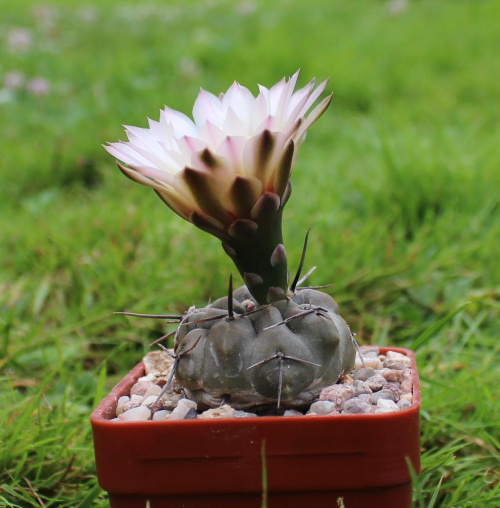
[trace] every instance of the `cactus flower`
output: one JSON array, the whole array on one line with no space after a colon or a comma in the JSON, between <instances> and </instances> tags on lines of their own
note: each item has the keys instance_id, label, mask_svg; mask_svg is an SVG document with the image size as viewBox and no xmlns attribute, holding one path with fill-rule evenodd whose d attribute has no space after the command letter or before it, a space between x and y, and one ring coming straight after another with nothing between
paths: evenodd
<instances>
[{"instance_id":1,"label":"cactus flower","mask_svg":"<svg viewBox=\"0 0 500 508\"><path fill-rule=\"evenodd\" d=\"M331 95L327 96L305 117L326 87L327 80L315 87L314 80L300 90L294 91L298 76L298 71L289 80L283 79L269 89L260 85L257 98L246 88L235 82L225 93L216 96L202 89L193 106L193 121L185 115L168 107L161 111L159 121L149 120L149 128L125 126L129 141L112 143L104 148L117 159L120 170L133 181L152 187L161 199L178 215L222 240L225 252L232 258L251 292L259 303L285 298L287 291L287 266L281 231L281 212L290 194L289 179L299 146L304 139L307 130L330 105Z\"/></svg>"}]
</instances>

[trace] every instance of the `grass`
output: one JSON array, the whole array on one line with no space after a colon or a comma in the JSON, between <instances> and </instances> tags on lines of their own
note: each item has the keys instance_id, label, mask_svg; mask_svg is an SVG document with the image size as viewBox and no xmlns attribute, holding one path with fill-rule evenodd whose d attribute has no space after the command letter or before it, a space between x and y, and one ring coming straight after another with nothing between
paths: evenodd
<instances>
[{"instance_id":1,"label":"grass","mask_svg":"<svg viewBox=\"0 0 500 508\"><path fill-rule=\"evenodd\" d=\"M422 378L422 472L415 482L415 506L492 507L500 506L499 421L499 364L500 273L498 240L500 236L498 103L500 98L497 20L500 6L495 0L323 1L164 2L72 1L45 3L0 0L0 84L12 70L22 72L28 81L38 77L47 79L51 90L45 95L33 95L23 85L18 91L0 87L0 156L2 225L0 239L0 506L106 507L107 499L96 483L88 414L99 399L142 355L151 340L165 333L160 323L142 323L112 316L112 311L178 312L224 293L231 267L217 242L178 219L149 191L124 180L100 145L123 137L122 123L143 126L165 103L189 113L199 85L214 92L225 90L235 78L255 92L257 82L269 85L301 68L301 83L330 76L335 96L332 108L310 131L293 176L294 192L285 212L284 226L289 259L298 263L304 232L312 225L307 263L318 266L313 283L335 282L331 291L361 342L415 347ZM12 48L15 28L28 29L32 42L24 49Z\"/></svg>"}]
</instances>

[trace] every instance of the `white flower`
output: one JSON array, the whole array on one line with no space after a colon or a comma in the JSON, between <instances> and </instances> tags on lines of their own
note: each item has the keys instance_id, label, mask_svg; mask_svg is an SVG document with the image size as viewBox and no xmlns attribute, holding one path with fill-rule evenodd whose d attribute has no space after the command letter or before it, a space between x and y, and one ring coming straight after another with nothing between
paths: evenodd
<instances>
[{"instance_id":1,"label":"white flower","mask_svg":"<svg viewBox=\"0 0 500 508\"><path fill-rule=\"evenodd\" d=\"M125 126L129 142L110 143L106 150L127 166L118 164L123 173L134 181L152 187L167 205L179 215L189 221L209 223L217 230L226 230L236 220L252 219L252 208L264 194L273 194L283 207L289 191L289 178L298 149L308 129L326 110L331 100L331 95L322 100L309 115L305 116L325 89L327 80L314 88L314 80L303 88L294 92L298 71L288 81L284 79L269 89L259 85L260 92L256 97L246 88L235 82L225 93L217 96L201 89L193 108L193 121L184 114L167 107L160 112L160 122L149 120L149 128Z\"/></svg>"}]
</instances>

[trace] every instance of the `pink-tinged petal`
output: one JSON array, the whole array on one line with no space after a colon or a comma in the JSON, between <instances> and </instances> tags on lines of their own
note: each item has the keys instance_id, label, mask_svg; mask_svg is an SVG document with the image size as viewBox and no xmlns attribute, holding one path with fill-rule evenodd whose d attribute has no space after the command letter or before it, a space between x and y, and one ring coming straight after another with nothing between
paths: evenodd
<instances>
[{"instance_id":1,"label":"pink-tinged petal","mask_svg":"<svg viewBox=\"0 0 500 508\"><path fill-rule=\"evenodd\" d=\"M178 168L174 160L173 160L168 156L167 152L160 147L155 147L153 151L153 146L144 146L136 145L132 140L130 145L136 152L144 157L147 161L149 162L145 165L155 167L167 173L174 173L178 171Z\"/></svg>"},{"instance_id":2,"label":"pink-tinged petal","mask_svg":"<svg viewBox=\"0 0 500 508\"><path fill-rule=\"evenodd\" d=\"M238 83L234 82L224 96L222 102L226 112L230 110L239 118L241 122L246 123L250 117L255 100L254 96L247 88L242 86Z\"/></svg>"},{"instance_id":3,"label":"pink-tinged petal","mask_svg":"<svg viewBox=\"0 0 500 508\"><path fill-rule=\"evenodd\" d=\"M201 89L193 107L193 117L198 128L202 127L205 122L209 121L214 125L221 126L224 120L224 116L221 102L219 98L207 91Z\"/></svg>"},{"instance_id":4,"label":"pink-tinged petal","mask_svg":"<svg viewBox=\"0 0 500 508\"><path fill-rule=\"evenodd\" d=\"M224 132L219 127L214 124L209 120L207 120L200 129L199 134L199 139L206 143L207 147L215 151L220 144L226 136Z\"/></svg>"},{"instance_id":5,"label":"pink-tinged petal","mask_svg":"<svg viewBox=\"0 0 500 508\"><path fill-rule=\"evenodd\" d=\"M151 133L160 143L166 141L169 137L168 131L166 125L160 123L151 119L148 119L148 123Z\"/></svg>"},{"instance_id":6,"label":"pink-tinged petal","mask_svg":"<svg viewBox=\"0 0 500 508\"><path fill-rule=\"evenodd\" d=\"M285 90L286 82L285 77L277 83L269 90L269 109L271 114L275 116L277 115L279 102L282 95Z\"/></svg>"},{"instance_id":7,"label":"pink-tinged petal","mask_svg":"<svg viewBox=\"0 0 500 508\"><path fill-rule=\"evenodd\" d=\"M176 172L168 173L160 169L155 168L147 166L130 166L130 168L143 175L150 178L155 180L162 185L173 185L173 176Z\"/></svg>"},{"instance_id":8,"label":"pink-tinged petal","mask_svg":"<svg viewBox=\"0 0 500 508\"><path fill-rule=\"evenodd\" d=\"M290 138L294 137L301 124L303 123L303 119L299 118L293 123L288 123L286 127L283 131L284 138L288 140Z\"/></svg>"},{"instance_id":9,"label":"pink-tinged petal","mask_svg":"<svg viewBox=\"0 0 500 508\"><path fill-rule=\"evenodd\" d=\"M165 106L165 108L160 111L160 123L164 125L172 125L174 134L177 139L183 136L191 136L196 137L197 135L198 129L191 119L182 113Z\"/></svg>"},{"instance_id":10,"label":"pink-tinged petal","mask_svg":"<svg viewBox=\"0 0 500 508\"><path fill-rule=\"evenodd\" d=\"M309 97L309 98L299 114L299 116L304 116L307 112L312 106L323 92L325 89L329 81L329 78L321 83L320 83L317 88L313 91Z\"/></svg>"},{"instance_id":11,"label":"pink-tinged petal","mask_svg":"<svg viewBox=\"0 0 500 508\"><path fill-rule=\"evenodd\" d=\"M297 71L288 81L284 87L278 102L276 114L277 120L277 124L280 130L284 129L284 125L286 120L286 113L288 104L291 97L292 97L293 91L295 87L299 72Z\"/></svg>"},{"instance_id":12,"label":"pink-tinged petal","mask_svg":"<svg viewBox=\"0 0 500 508\"><path fill-rule=\"evenodd\" d=\"M268 102L266 93L268 93L266 88L264 93L262 90L265 87L260 87L261 91L255 100L254 107L251 116L251 123L254 133L258 133L258 128L262 123L269 115Z\"/></svg>"},{"instance_id":13,"label":"pink-tinged petal","mask_svg":"<svg viewBox=\"0 0 500 508\"><path fill-rule=\"evenodd\" d=\"M247 142L247 138L240 136L227 136L219 146L217 152L220 156L225 158L233 168L235 173L239 173L243 174L244 170L243 165L243 154L244 148Z\"/></svg>"},{"instance_id":14,"label":"pink-tinged petal","mask_svg":"<svg viewBox=\"0 0 500 508\"><path fill-rule=\"evenodd\" d=\"M191 165L193 168L205 173L213 175L220 179L220 181L225 183L221 188L222 192L224 185L227 186L234 173L233 169L226 159L215 154L208 149L204 149L203 151L192 154Z\"/></svg>"},{"instance_id":15,"label":"pink-tinged petal","mask_svg":"<svg viewBox=\"0 0 500 508\"><path fill-rule=\"evenodd\" d=\"M292 122L304 115L302 114L303 110L311 94L315 83L314 78L310 83L303 88L294 93L289 103L287 108L286 119L287 122Z\"/></svg>"},{"instance_id":16,"label":"pink-tinged petal","mask_svg":"<svg viewBox=\"0 0 500 508\"><path fill-rule=\"evenodd\" d=\"M185 136L178 140L178 150L183 156L182 160L190 161L192 154L205 149L207 147L207 143L195 137Z\"/></svg>"},{"instance_id":17,"label":"pink-tinged petal","mask_svg":"<svg viewBox=\"0 0 500 508\"><path fill-rule=\"evenodd\" d=\"M299 128L294 137L295 142L299 142L300 143L303 136L306 132L309 127L323 114L329 106L331 102L333 94L331 94L324 99L323 99L319 105L312 111Z\"/></svg>"},{"instance_id":18,"label":"pink-tinged petal","mask_svg":"<svg viewBox=\"0 0 500 508\"><path fill-rule=\"evenodd\" d=\"M263 132L264 130L277 131L277 121L275 116L271 115L270 115L263 119L263 120L256 130L256 134Z\"/></svg>"},{"instance_id":19,"label":"pink-tinged petal","mask_svg":"<svg viewBox=\"0 0 500 508\"><path fill-rule=\"evenodd\" d=\"M141 155L127 142L117 142L115 143L109 143L109 146L104 146L105 149L113 156L117 159L127 164L138 165L148 165L149 161Z\"/></svg>"},{"instance_id":20,"label":"pink-tinged petal","mask_svg":"<svg viewBox=\"0 0 500 508\"><path fill-rule=\"evenodd\" d=\"M226 118L222 130L223 132L230 136L248 136L250 132L250 128L235 112L230 106L226 114Z\"/></svg>"},{"instance_id":21,"label":"pink-tinged petal","mask_svg":"<svg viewBox=\"0 0 500 508\"><path fill-rule=\"evenodd\" d=\"M129 168L125 166L118 163L119 168L125 176L137 183L147 186L159 191L162 191L166 189L166 185L159 182L151 179L143 175L134 169L133 168Z\"/></svg>"}]
</instances>

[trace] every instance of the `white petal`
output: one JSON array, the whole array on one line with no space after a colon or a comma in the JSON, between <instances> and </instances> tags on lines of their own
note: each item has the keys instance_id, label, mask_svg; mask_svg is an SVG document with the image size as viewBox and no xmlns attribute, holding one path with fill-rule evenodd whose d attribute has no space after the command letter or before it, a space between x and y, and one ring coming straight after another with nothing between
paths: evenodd
<instances>
[{"instance_id":1,"label":"white petal","mask_svg":"<svg viewBox=\"0 0 500 508\"><path fill-rule=\"evenodd\" d=\"M227 159L233 168L235 173L244 174L243 161L243 151L248 138L241 136L227 136L218 147L217 154Z\"/></svg>"},{"instance_id":2,"label":"white petal","mask_svg":"<svg viewBox=\"0 0 500 508\"><path fill-rule=\"evenodd\" d=\"M214 125L221 127L224 120L224 114L221 101L219 98L207 91L201 89L193 107L193 117L198 128L200 128L204 125L206 121L210 121Z\"/></svg>"},{"instance_id":3,"label":"white petal","mask_svg":"<svg viewBox=\"0 0 500 508\"><path fill-rule=\"evenodd\" d=\"M294 136L294 140L299 143L301 143L303 135L305 134L307 130L326 110L330 104L332 99L332 94L331 94L321 101L321 102L309 115L306 119L301 125Z\"/></svg>"},{"instance_id":4,"label":"white petal","mask_svg":"<svg viewBox=\"0 0 500 508\"><path fill-rule=\"evenodd\" d=\"M224 96L222 101L227 115L231 109L241 121L246 124L248 123L251 116L252 110L255 100L253 94L246 88L235 82L228 90Z\"/></svg>"},{"instance_id":5,"label":"white petal","mask_svg":"<svg viewBox=\"0 0 500 508\"><path fill-rule=\"evenodd\" d=\"M248 123L245 123L243 119L239 117L230 106L227 112L225 121L222 129L225 134L231 136L243 136L248 137L251 133L251 129ZM251 116L246 117L247 122Z\"/></svg>"},{"instance_id":6,"label":"white petal","mask_svg":"<svg viewBox=\"0 0 500 508\"><path fill-rule=\"evenodd\" d=\"M132 148L128 142L118 142L114 143L110 143L109 146L104 147L109 153L119 160L127 164L136 165L148 165L149 161Z\"/></svg>"},{"instance_id":7,"label":"white petal","mask_svg":"<svg viewBox=\"0 0 500 508\"><path fill-rule=\"evenodd\" d=\"M160 123L167 125L172 125L174 134L177 139L183 136L196 136L198 131L197 127L189 117L182 113L165 106L164 110L161 110L160 115Z\"/></svg>"}]
</instances>

